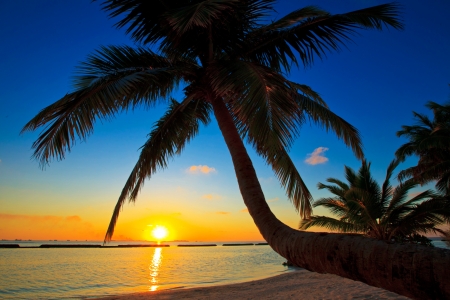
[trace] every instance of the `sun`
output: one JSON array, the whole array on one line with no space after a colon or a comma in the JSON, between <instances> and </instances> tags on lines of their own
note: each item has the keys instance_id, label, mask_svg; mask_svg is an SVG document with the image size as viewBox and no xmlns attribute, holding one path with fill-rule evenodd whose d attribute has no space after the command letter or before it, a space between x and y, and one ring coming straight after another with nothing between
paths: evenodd
<instances>
[{"instance_id":1,"label":"sun","mask_svg":"<svg viewBox=\"0 0 450 300\"><path fill-rule=\"evenodd\" d=\"M153 237L157 239L157 240L161 240L168 236L168 232L167 228L163 226L157 225L152 231L151 233Z\"/></svg>"}]
</instances>

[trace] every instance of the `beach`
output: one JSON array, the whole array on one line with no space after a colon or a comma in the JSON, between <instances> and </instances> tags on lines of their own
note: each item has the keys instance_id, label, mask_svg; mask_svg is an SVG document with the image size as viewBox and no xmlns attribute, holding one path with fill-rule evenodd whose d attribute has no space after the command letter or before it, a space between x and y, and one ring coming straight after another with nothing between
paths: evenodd
<instances>
[{"instance_id":1,"label":"beach","mask_svg":"<svg viewBox=\"0 0 450 300\"><path fill-rule=\"evenodd\" d=\"M370 286L366 284L330 274L321 274L304 270L300 270L287 273L264 279L234 284L192 288L186 289L181 288L148 292L144 292L97 298L103 300L117 300L134 299L138 300L151 299L259 299L303 299L301 300L315 299L410 299L409 298L378 288Z\"/></svg>"}]
</instances>

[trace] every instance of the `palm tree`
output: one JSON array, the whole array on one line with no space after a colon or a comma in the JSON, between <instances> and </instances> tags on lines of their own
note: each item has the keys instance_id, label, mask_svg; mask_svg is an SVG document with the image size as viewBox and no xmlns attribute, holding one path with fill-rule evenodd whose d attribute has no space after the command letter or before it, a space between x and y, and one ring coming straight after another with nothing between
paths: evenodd
<instances>
[{"instance_id":1,"label":"palm tree","mask_svg":"<svg viewBox=\"0 0 450 300\"><path fill-rule=\"evenodd\" d=\"M134 201L146 178L150 178L157 170L167 166L168 159L180 153L191 139L197 134L200 124L209 124L212 113L216 119L231 156L242 196L251 216L262 235L275 251L295 264L317 272L333 273L406 294L425 295L424 286L414 289L409 288L418 278L432 286L443 279L438 270L443 264L436 265L437 275L424 277L418 270L413 270L397 284L387 279L393 271L373 266L373 271L367 272L367 267L374 262L362 259L354 265L348 258L346 247L357 248L359 257L367 257L374 245L367 244L358 237L335 235L324 236L297 231L280 222L269 209L243 141L253 146L272 168L302 217L310 216L310 194L288 154L289 148L298 135L299 128L308 118L328 130L332 130L353 150L357 157L362 158L361 142L356 129L329 110L324 101L308 87L288 80L284 75L289 73L292 66L311 65L315 57L322 58L329 51L337 50L359 28L382 29L384 25L399 29L403 27L398 18L398 7L394 4L386 4L343 14L334 15L312 6L299 9L267 25L260 20L272 11L273 0L187 0L157 1L133 0L105 0L102 7L112 17L122 17L116 27L126 27L133 40L143 45L135 48L124 46L102 47L82 64L75 82L75 90L44 109L24 127L24 131L46 126L34 144L34 156L44 165L54 158L62 160L78 138L84 139L93 132L94 121L111 118L123 110L149 107L162 101L169 103L167 112L155 125L124 187L115 207L105 240L111 239L119 213L126 200ZM177 101L170 98L171 93L180 82L184 87L184 99ZM443 291L438 283L438 288L425 287L428 293L450 295L450 290ZM418 254L417 259L435 264L428 256L426 260ZM311 255L313 247L320 249L315 255ZM404 262L392 260L394 265ZM158 49L154 53L149 46ZM351 270L346 265L352 263Z\"/></svg>"},{"instance_id":2,"label":"palm tree","mask_svg":"<svg viewBox=\"0 0 450 300\"><path fill-rule=\"evenodd\" d=\"M326 189L334 195L333 197L322 198L314 202L314 207L327 207L337 218L322 216L314 216L301 222L300 229L306 229L317 226L341 232L361 233L369 237L387 241L399 241L431 245L431 241L422 235L430 232L443 233L437 226L450 222L450 203L444 198L428 190L408 199L408 192L419 185L412 180L393 187L390 182L394 170L399 164L400 160L393 160L387 170L385 179L381 187L373 178L370 171L370 163L363 161L361 168L356 173L352 168L345 166L345 176L347 183L335 178L326 179L330 184L318 183L318 189Z\"/></svg>"},{"instance_id":3,"label":"palm tree","mask_svg":"<svg viewBox=\"0 0 450 300\"><path fill-rule=\"evenodd\" d=\"M431 121L426 115L413 112L414 116L418 121L417 125L409 126L402 126L402 130L397 132L397 136L406 136L410 141L401 146L396 152L397 157L404 160L409 156L415 155L419 157L418 164L399 173L399 179L411 178L423 184L436 180L436 188L442 192L450 196L450 103L442 105L430 101L425 105L433 111L434 118Z\"/></svg>"}]
</instances>

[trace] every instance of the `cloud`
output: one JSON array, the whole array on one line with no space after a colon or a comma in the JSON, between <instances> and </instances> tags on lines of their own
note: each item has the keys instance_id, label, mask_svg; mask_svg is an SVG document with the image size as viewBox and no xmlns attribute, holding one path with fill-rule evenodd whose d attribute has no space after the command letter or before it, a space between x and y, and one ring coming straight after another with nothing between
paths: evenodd
<instances>
[{"instance_id":1,"label":"cloud","mask_svg":"<svg viewBox=\"0 0 450 300\"><path fill-rule=\"evenodd\" d=\"M278 197L274 197L276 198L269 199L266 201L270 203L279 201L279 198Z\"/></svg>"},{"instance_id":2,"label":"cloud","mask_svg":"<svg viewBox=\"0 0 450 300\"><path fill-rule=\"evenodd\" d=\"M217 212L216 213L216 214L225 215L227 215L231 213L229 212L219 211Z\"/></svg>"},{"instance_id":3,"label":"cloud","mask_svg":"<svg viewBox=\"0 0 450 300\"><path fill-rule=\"evenodd\" d=\"M321 164L324 163L328 161L328 158L324 156L324 153L329 149L325 147L317 147L313 152L313 153L308 154L308 158L304 161L308 164L313 165Z\"/></svg>"},{"instance_id":4,"label":"cloud","mask_svg":"<svg viewBox=\"0 0 450 300\"><path fill-rule=\"evenodd\" d=\"M248 213L249 212L248 208L245 208L241 210L241 212Z\"/></svg>"},{"instance_id":5,"label":"cloud","mask_svg":"<svg viewBox=\"0 0 450 300\"><path fill-rule=\"evenodd\" d=\"M220 200L221 198L221 196L216 194L206 194L202 196L202 200L203 199L209 200L207 201Z\"/></svg>"},{"instance_id":6,"label":"cloud","mask_svg":"<svg viewBox=\"0 0 450 300\"><path fill-rule=\"evenodd\" d=\"M198 166L192 165L194 166L190 166L186 171L191 174L203 174L216 173L216 169L208 166L206 165L196 165Z\"/></svg>"}]
</instances>

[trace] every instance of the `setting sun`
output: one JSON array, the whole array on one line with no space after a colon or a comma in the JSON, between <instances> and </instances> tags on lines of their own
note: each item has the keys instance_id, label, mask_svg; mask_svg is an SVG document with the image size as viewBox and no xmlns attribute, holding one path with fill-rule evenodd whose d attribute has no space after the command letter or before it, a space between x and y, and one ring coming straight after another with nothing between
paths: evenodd
<instances>
[{"instance_id":1,"label":"setting sun","mask_svg":"<svg viewBox=\"0 0 450 300\"><path fill-rule=\"evenodd\" d=\"M164 239L168 234L168 229L163 226L158 225L153 229L151 233L153 237L157 239L158 240Z\"/></svg>"}]
</instances>

